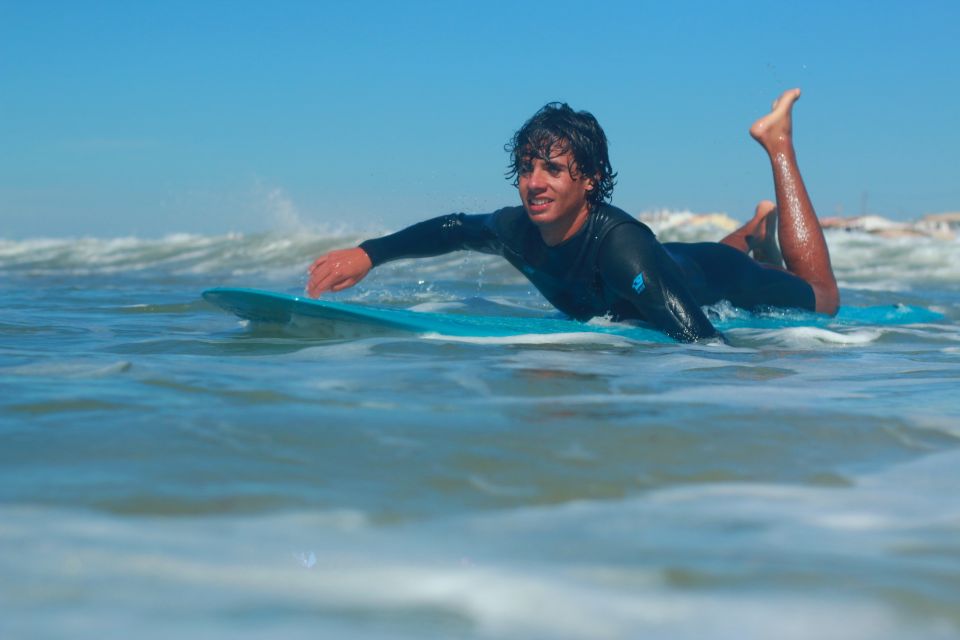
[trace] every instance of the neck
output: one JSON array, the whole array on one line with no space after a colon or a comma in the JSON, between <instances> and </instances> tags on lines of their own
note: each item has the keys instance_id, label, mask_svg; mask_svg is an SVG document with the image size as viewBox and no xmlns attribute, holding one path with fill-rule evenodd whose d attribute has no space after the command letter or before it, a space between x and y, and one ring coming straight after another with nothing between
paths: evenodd
<instances>
[{"instance_id":1,"label":"neck","mask_svg":"<svg viewBox=\"0 0 960 640\"><path fill-rule=\"evenodd\" d=\"M579 232L586 222L591 211L591 205L587 202L583 208L573 219L569 220L558 221L550 225L539 227L539 231L545 244L549 246L556 246L568 240Z\"/></svg>"}]
</instances>

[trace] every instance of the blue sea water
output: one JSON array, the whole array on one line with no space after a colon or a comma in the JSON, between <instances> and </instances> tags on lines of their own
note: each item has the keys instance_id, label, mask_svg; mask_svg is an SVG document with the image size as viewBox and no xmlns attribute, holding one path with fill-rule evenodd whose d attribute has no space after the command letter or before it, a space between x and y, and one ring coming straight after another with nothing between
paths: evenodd
<instances>
[{"instance_id":1,"label":"blue sea water","mask_svg":"<svg viewBox=\"0 0 960 640\"><path fill-rule=\"evenodd\" d=\"M858 638L960 638L960 254L957 241L834 233L828 236L845 306L920 307L940 314L918 323L878 322L780 326L720 306L709 311L728 326L729 345L669 345L594 333L472 339L452 336L374 335L328 340L276 327L248 325L200 300L202 289L242 285L299 294L310 259L331 247L353 245L356 235L313 232L287 235L0 241L0 637L7 638ZM453 313L543 316L550 308L523 279L493 257L460 254L385 266L338 300Z\"/></svg>"}]
</instances>

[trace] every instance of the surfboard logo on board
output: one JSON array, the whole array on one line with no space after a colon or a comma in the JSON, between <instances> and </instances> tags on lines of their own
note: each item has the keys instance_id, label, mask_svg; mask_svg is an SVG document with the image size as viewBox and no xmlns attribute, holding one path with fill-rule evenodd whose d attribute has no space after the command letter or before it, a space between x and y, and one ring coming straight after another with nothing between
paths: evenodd
<instances>
[{"instance_id":1,"label":"surfboard logo on board","mask_svg":"<svg viewBox=\"0 0 960 640\"><path fill-rule=\"evenodd\" d=\"M638 294L644 291L646 287L642 272L640 272L633 281L632 286L633 290Z\"/></svg>"}]
</instances>

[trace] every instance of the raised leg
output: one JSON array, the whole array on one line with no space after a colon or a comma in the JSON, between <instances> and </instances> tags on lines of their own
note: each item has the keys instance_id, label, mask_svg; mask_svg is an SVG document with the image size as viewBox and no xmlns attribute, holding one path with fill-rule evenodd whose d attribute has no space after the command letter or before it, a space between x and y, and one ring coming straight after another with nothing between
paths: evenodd
<instances>
[{"instance_id":1,"label":"raised leg","mask_svg":"<svg viewBox=\"0 0 960 640\"><path fill-rule=\"evenodd\" d=\"M799 170L792 140L792 107L801 94L799 88L785 91L775 102L771 112L751 125L750 133L767 151L772 166L778 214L777 231L780 248L787 270L806 281L814 290L817 312L834 315L839 307L839 294L825 239Z\"/></svg>"}]
</instances>

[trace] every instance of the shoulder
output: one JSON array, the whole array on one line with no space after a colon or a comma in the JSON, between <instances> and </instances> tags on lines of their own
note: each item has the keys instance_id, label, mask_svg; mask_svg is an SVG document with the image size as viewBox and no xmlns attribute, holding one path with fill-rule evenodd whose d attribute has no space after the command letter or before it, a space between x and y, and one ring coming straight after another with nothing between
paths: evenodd
<instances>
[{"instance_id":1,"label":"shoulder","mask_svg":"<svg viewBox=\"0 0 960 640\"><path fill-rule=\"evenodd\" d=\"M625 270L634 274L644 267L660 263L665 253L663 248L650 228L629 214L615 207L607 205L598 208L596 225L594 233L596 240L596 263L603 273L619 273Z\"/></svg>"},{"instance_id":2,"label":"shoulder","mask_svg":"<svg viewBox=\"0 0 960 640\"><path fill-rule=\"evenodd\" d=\"M653 234L649 227L635 217L623 210L612 205L604 203L598 206L592 214L597 226L611 229L626 224L643 229L647 232Z\"/></svg>"},{"instance_id":3,"label":"shoulder","mask_svg":"<svg viewBox=\"0 0 960 640\"><path fill-rule=\"evenodd\" d=\"M514 238L518 237L533 225L522 206L515 206L511 207L504 207L489 214L489 223L495 234L502 238Z\"/></svg>"},{"instance_id":4,"label":"shoulder","mask_svg":"<svg viewBox=\"0 0 960 640\"><path fill-rule=\"evenodd\" d=\"M636 218L621 209L608 204L601 204L592 214L593 237L600 244L604 244L607 239L622 238L628 237L632 239L641 238L648 240L655 240L655 235L649 227Z\"/></svg>"},{"instance_id":5,"label":"shoulder","mask_svg":"<svg viewBox=\"0 0 960 640\"><path fill-rule=\"evenodd\" d=\"M517 224L522 221L529 221L528 217L525 210L522 206L511 206L504 207L493 212L489 215L497 222L503 224Z\"/></svg>"}]
</instances>

